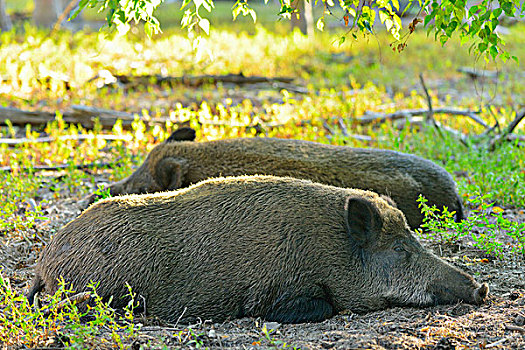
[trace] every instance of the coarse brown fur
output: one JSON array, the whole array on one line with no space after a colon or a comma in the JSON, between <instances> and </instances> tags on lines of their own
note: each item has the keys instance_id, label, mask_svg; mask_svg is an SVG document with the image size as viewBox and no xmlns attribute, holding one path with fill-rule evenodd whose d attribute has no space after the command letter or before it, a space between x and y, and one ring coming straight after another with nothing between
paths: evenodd
<instances>
[{"instance_id":1,"label":"coarse brown fur","mask_svg":"<svg viewBox=\"0 0 525 350\"><path fill-rule=\"evenodd\" d=\"M129 283L137 294L145 297L147 312L173 322L182 315L188 320L198 317L215 321L247 316L259 317L280 322L311 322L320 321L344 310L359 312L381 309L394 305L416 305L421 306L462 301L477 303L482 302L488 292L487 286L476 283L470 276L451 266L424 249L410 230L402 213L376 193L354 189L344 189L297 179L268 176L248 176L211 179L182 190L152 194L123 196L103 200L93 205L59 231L42 253L36 268L36 275L28 297L32 300L36 292L44 289L51 294L58 289L57 278L62 277L80 292L91 281L101 282L96 291L105 299L112 297L114 307L123 307L128 301L122 298L129 293L124 284Z\"/></svg>"},{"instance_id":2,"label":"coarse brown fur","mask_svg":"<svg viewBox=\"0 0 525 350\"><path fill-rule=\"evenodd\" d=\"M445 206L451 211L455 211L457 220L463 219L462 201L459 197L452 177L441 167L432 162L416 156L388 150L376 149L366 149L327 145L306 141L270 138L249 138L229 139L207 142L190 142L195 138L185 129L174 133L168 142L162 143L152 150L140 168L127 178L110 186L112 195L153 192L178 189L212 177L262 174L263 175L286 176L313 181L339 187L369 190L389 196L397 203L397 207L404 213L410 226L414 229L420 226L423 217L416 201L420 193L427 198L429 206L435 205L441 209Z\"/></svg>"}]
</instances>

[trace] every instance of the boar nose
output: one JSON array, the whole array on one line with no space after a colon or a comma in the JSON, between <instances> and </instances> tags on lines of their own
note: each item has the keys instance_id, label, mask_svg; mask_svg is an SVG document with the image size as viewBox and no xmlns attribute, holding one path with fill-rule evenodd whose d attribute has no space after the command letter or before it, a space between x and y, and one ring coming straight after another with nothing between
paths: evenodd
<instances>
[{"instance_id":1,"label":"boar nose","mask_svg":"<svg viewBox=\"0 0 525 350\"><path fill-rule=\"evenodd\" d=\"M476 304L480 304L484 302L489 293L489 288L487 284L488 283L483 283L481 286L474 291L473 296L474 301Z\"/></svg>"}]
</instances>

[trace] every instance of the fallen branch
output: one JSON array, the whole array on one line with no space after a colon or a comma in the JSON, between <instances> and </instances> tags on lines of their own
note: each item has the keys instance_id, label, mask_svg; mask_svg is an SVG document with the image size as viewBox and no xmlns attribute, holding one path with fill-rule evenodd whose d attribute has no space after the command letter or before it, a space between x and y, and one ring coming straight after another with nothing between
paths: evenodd
<instances>
[{"instance_id":1,"label":"fallen branch","mask_svg":"<svg viewBox=\"0 0 525 350\"><path fill-rule=\"evenodd\" d=\"M96 139L100 139L108 141L130 141L134 138L130 135L123 136L113 135L96 135L83 134L79 135L67 135L56 137L41 137L32 139L30 138L0 138L0 144L6 144L10 146L29 143L46 143L58 141L76 140L79 141Z\"/></svg>"},{"instance_id":2,"label":"fallen branch","mask_svg":"<svg viewBox=\"0 0 525 350\"><path fill-rule=\"evenodd\" d=\"M369 124L375 122L383 122L389 120L395 120L399 119L408 118L412 116L420 116L425 115L428 111L428 109L414 109L412 110L401 110L391 113L387 114L367 111L364 116L360 118L356 118L360 124ZM434 108L433 111L434 114L445 114L465 116L471 119L481 125L487 128L487 124L480 118L476 115L480 111L463 110L452 108L442 107L444 108Z\"/></svg>"},{"instance_id":3,"label":"fallen branch","mask_svg":"<svg viewBox=\"0 0 525 350\"><path fill-rule=\"evenodd\" d=\"M467 75L472 79L474 80L480 78L497 78L500 73L499 71L494 71L479 69L477 69L469 67L461 67L456 70Z\"/></svg>"},{"instance_id":4,"label":"fallen branch","mask_svg":"<svg viewBox=\"0 0 525 350\"><path fill-rule=\"evenodd\" d=\"M118 119L122 121L122 128L128 130L132 128L132 123L136 120L142 121L147 125L165 125L168 121L177 126L187 126L187 122L178 122L166 117L149 118L130 113L110 110L80 105L71 106L72 111L64 112L61 118L67 123L80 124L87 129L92 129L95 124L95 120L98 120L103 129L112 129ZM10 107L0 107L0 124L6 125L8 119L13 125L22 126L29 124L38 126L42 126L55 120L55 113L39 111L26 111ZM245 124L226 122L199 122L200 125L215 126L223 126L245 128L252 128L257 130L261 130L265 128L273 128L282 126L285 124L277 123L268 123Z\"/></svg>"},{"instance_id":5,"label":"fallen branch","mask_svg":"<svg viewBox=\"0 0 525 350\"><path fill-rule=\"evenodd\" d=\"M291 84L294 80L294 78L288 77L274 77L272 78L260 76L245 76L242 72L238 74L214 75L186 76L182 76L178 77L174 76L148 75L133 76L113 74L110 72L112 76L116 79L118 83L129 86L147 85L156 84L169 84L170 86L179 85L184 85L192 87L197 87L208 84L226 83L240 85L262 83L270 83L268 84L278 83ZM97 75L89 80L92 81L99 78L99 75Z\"/></svg>"},{"instance_id":6,"label":"fallen branch","mask_svg":"<svg viewBox=\"0 0 525 350\"><path fill-rule=\"evenodd\" d=\"M517 113L515 118L509 125L507 129L502 135L504 137L508 135L514 131L514 130L518 125L525 117L525 108L523 109Z\"/></svg>"},{"instance_id":7,"label":"fallen branch","mask_svg":"<svg viewBox=\"0 0 525 350\"><path fill-rule=\"evenodd\" d=\"M62 113L62 118L66 123L77 124L81 124L84 128L91 129L94 127L97 117L103 129L111 129L118 119L122 120L122 125L123 129L131 129L135 116L130 113L99 109L93 107L81 106L72 106L73 110ZM31 111L23 110L11 107L0 107L0 124L5 125L8 119L13 125L22 126L29 124L36 126L43 126L55 120L57 115L51 112L41 111ZM165 124L168 118L163 118L147 119L143 117L137 117L148 125L155 124ZM172 123L178 125L176 121Z\"/></svg>"},{"instance_id":8,"label":"fallen branch","mask_svg":"<svg viewBox=\"0 0 525 350\"><path fill-rule=\"evenodd\" d=\"M40 166L38 165L30 167L21 167L21 168L5 166L6 167L0 167L0 172L5 172L20 171L24 172L33 171L51 171L65 169L80 169L80 170L84 169L105 167L113 165L113 163L90 163L86 164L79 164L77 165L63 164L52 166Z\"/></svg>"},{"instance_id":9,"label":"fallen branch","mask_svg":"<svg viewBox=\"0 0 525 350\"><path fill-rule=\"evenodd\" d=\"M516 113L516 116L513 121L510 122L508 126L501 134L497 135L490 141L488 146L489 150L490 151L494 151L498 145L499 145L505 140L512 140L512 138L510 137L512 133L518 125L525 117L525 108L520 111L520 112Z\"/></svg>"}]
</instances>

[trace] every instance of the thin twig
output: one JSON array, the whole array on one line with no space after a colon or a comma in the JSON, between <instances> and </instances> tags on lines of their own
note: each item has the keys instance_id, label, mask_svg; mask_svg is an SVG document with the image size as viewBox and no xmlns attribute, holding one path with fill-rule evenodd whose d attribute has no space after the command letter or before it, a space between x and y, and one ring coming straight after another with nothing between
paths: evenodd
<instances>
[{"instance_id":1,"label":"thin twig","mask_svg":"<svg viewBox=\"0 0 525 350\"><path fill-rule=\"evenodd\" d=\"M503 338L495 342L489 344L484 347L485 348L490 348L495 347L504 343L509 339L507 338Z\"/></svg>"},{"instance_id":2,"label":"thin twig","mask_svg":"<svg viewBox=\"0 0 525 350\"><path fill-rule=\"evenodd\" d=\"M43 313L44 316L48 316L54 311L58 311L62 309L68 305L73 305L77 303L81 303L91 298L91 292L83 292L74 295L63 300L56 304L53 308L45 310Z\"/></svg>"},{"instance_id":3,"label":"thin twig","mask_svg":"<svg viewBox=\"0 0 525 350\"><path fill-rule=\"evenodd\" d=\"M503 141L507 139L508 139L509 136L523 119L525 118L525 108L521 110L521 111L517 113L515 118L501 134L497 135L491 140L490 141L488 147L489 151L494 151L499 144Z\"/></svg>"},{"instance_id":4,"label":"thin twig","mask_svg":"<svg viewBox=\"0 0 525 350\"><path fill-rule=\"evenodd\" d=\"M337 120L342 132L343 136L348 137L349 135L348 130L346 125L340 116Z\"/></svg>"},{"instance_id":5,"label":"thin twig","mask_svg":"<svg viewBox=\"0 0 525 350\"><path fill-rule=\"evenodd\" d=\"M520 333L525 333L525 328L523 327L517 326L510 324L505 324L505 328L508 330L522 332Z\"/></svg>"},{"instance_id":6,"label":"thin twig","mask_svg":"<svg viewBox=\"0 0 525 350\"><path fill-rule=\"evenodd\" d=\"M502 136L504 137L508 135L514 131L514 130L518 125L525 117L525 108L518 113L516 113L516 117L515 118L509 125L507 129L503 134Z\"/></svg>"},{"instance_id":7,"label":"thin twig","mask_svg":"<svg viewBox=\"0 0 525 350\"><path fill-rule=\"evenodd\" d=\"M434 116L433 108L431 98L430 96L424 80L422 72L421 74L420 72L419 77L420 81L425 94L427 99L428 111L427 116L426 114L427 120L427 122L430 121L436 129L442 138L444 136L442 131L435 119Z\"/></svg>"},{"instance_id":8,"label":"thin twig","mask_svg":"<svg viewBox=\"0 0 525 350\"><path fill-rule=\"evenodd\" d=\"M326 121L323 121L323 126L326 131L331 135L334 135L334 131L333 130Z\"/></svg>"},{"instance_id":9,"label":"thin twig","mask_svg":"<svg viewBox=\"0 0 525 350\"><path fill-rule=\"evenodd\" d=\"M85 140L100 139L108 141L130 141L134 138L130 135L125 136L113 135L97 135L84 134L80 135L67 135L56 137L43 137L31 139L32 138L0 138L0 144L6 144L10 146L29 143L48 143L58 141L76 140L79 141Z\"/></svg>"},{"instance_id":10,"label":"thin twig","mask_svg":"<svg viewBox=\"0 0 525 350\"><path fill-rule=\"evenodd\" d=\"M113 163L108 163L102 162L104 163L95 163L81 164L75 165L63 164L52 166L38 166L38 165L30 167L13 168L8 166L4 167L0 167L0 172L5 172L20 171L24 172L33 171L50 171L73 168L74 169L81 169L96 168L105 167L113 165Z\"/></svg>"},{"instance_id":11,"label":"thin twig","mask_svg":"<svg viewBox=\"0 0 525 350\"><path fill-rule=\"evenodd\" d=\"M427 115L429 109L414 109L412 110L399 110L395 112L387 114L380 113L367 111L365 112L365 116L357 119L360 124L368 124L374 122L383 122L387 120L393 120L405 118L413 116ZM465 116L485 127L488 125L476 115L480 111L462 110L454 108L444 107L439 107L433 109L434 114L445 114Z\"/></svg>"}]
</instances>

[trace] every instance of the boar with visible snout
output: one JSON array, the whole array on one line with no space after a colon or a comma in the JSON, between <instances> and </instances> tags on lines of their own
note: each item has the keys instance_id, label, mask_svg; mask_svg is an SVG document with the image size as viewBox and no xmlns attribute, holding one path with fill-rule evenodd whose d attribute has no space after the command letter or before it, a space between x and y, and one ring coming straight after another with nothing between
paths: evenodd
<instances>
[{"instance_id":1,"label":"boar with visible snout","mask_svg":"<svg viewBox=\"0 0 525 350\"><path fill-rule=\"evenodd\" d=\"M246 176L208 180L182 190L152 194L115 197L97 202L58 232L42 252L28 297L31 302L36 292L43 290L53 293L58 288L57 279L62 277L78 291L83 290L90 281L100 282L96 292L106 299L112 298L113 307L126 306L127 282L137 294L144 297L148 312L171 322L178 320L210 319L215 322L248 316L286 323L313 322L321 321L345 310L364 312L396 306L428 306L437 304L463 302L478 304L484 301L488 293L488 285L479 284L470 276L440 259L422 247L406 223L404 215L376 193L360 190L339 188L296 179L267 176Z\"/></svg>"},{"instance_id":2,"label":"boar with visible snout","mask_svg":"<svg viewBox=\"0 0 525 350\"><path fill-rule=\"evenodd\" d=\"M229 139L207 142L191 142L195 137L194 130L186 128L175 131L169 139L152 150L140 168L127 178L110 186L111 195L150 193L178 189L213 177L249 175L263 175L286 176L313 181L339 187L369 190L391 197L406 217L411 229L421 226L423 217L416 201L421 193L426 198L430 206L435 205L441 209L446 206L449 211L455 211L457 221L463 219L463 211L462 202L457 193L454 180L446 170L432 162L416 156L388 150L376 149L366 149L327 145L307 141L269 138L251 138ZM94 194L89 201L94 201Z\"/></svg>"}]
</instances>

